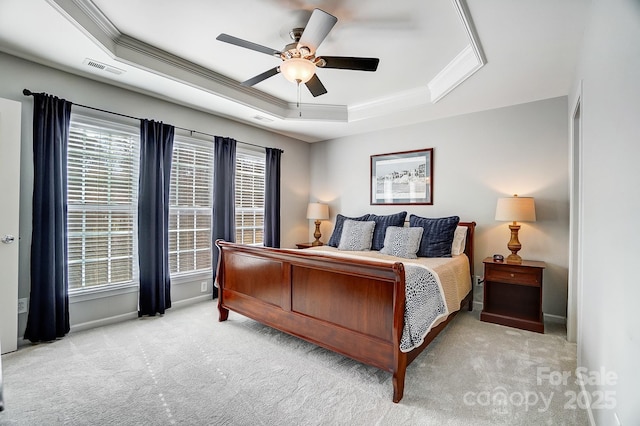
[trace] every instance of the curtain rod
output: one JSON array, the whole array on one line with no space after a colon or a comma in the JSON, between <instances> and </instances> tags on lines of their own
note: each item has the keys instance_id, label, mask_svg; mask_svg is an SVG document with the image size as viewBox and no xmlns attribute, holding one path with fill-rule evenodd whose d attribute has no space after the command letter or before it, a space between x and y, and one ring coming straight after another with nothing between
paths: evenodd
<instances>
[{"instance_id":1,"label":"curtain rod","mask_svg":"<svg viewBox=\"0 0 640 426\"><path fill-rule=\"evenodd\" d=\"M73 105L106 113L140 121L142 119L137 117L98 108L74 103L72 102ZM196 133L212 137L215 137L216 135L211 134L195 130L185 128L177 126L174 126L174 128L190 132L191 134ZM240 141L236 141L239 143L259 148L265 149L266 147L251 143ZM22 93L26 96L31 96L37 94L25 88ZM46 93L42 92L40 94L46 95ZM283 150L280 151L284 152Z\"/></svg>"}]
</instances>

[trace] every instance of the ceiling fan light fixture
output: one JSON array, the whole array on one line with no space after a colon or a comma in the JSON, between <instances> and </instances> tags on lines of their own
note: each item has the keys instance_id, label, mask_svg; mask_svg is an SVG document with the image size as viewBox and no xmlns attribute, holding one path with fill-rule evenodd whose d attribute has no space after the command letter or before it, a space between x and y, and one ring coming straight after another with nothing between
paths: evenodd
<instances>
[{"instance_id":1,"label":"ceiling fan light fixture","mask_svg":"<svg viewBox=\"0 0 640 426\"><path fill-rule=\"evenodd\" d=\"M306 83L312 78L316 71L316 67L314 63L306 59L298 58L292 58L282 62L280 66L280 71L288 81L299 83Z\"/></svg>"},{"instance_id":2,"label":"ceiling fan light fixture","mask_svg":"<svg viewBox=\"0 0 640 426\"><path fill-rule=\"evenodd\" d=\"M279 73L283 74L287 80L298 84L298 96L300 96L300 83L305 84L310 93L315 97L328 93L326 89L316 74L316 67L366 71L376 71L379 62L378 58L349 57L333 56L315 57L316 50L337 22L337 17L317 8L312 11L305 27L296 27L289 32L293 42L286 45L282 51L277 50L223 33L216 37L217 40L273 56L282 60L279 66L273 68L240 83L244 87L253 86Z\"/></svg>"}]
</instances>

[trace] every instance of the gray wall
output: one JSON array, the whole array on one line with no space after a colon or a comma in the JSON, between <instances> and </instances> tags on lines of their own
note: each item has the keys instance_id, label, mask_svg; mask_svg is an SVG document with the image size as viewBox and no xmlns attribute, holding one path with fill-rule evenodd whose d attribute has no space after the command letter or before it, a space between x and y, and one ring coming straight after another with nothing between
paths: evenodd
<instances>
[{"instance_id":1,"label":"gray wall","mask_svg":"<svg viewBox=\"0 0 640 426\"><path fill-rule=\"evenodd\" d=\"M21 186L20 191L20 251L19 298L29 297L30 287L29 265L30 257L33 174L32 155L32 120L33 98L23 96L22 89L27 88L35 92L45 92L74 102L137 117L160 120L173 125L212 134L232 137L238 140L268 147L276 147L284 150L282 169L282 228L281 239L283 247L295 247L295 243L307 239L308 223L306 219L306 208L309 198L309 144L300 141L134 92L59 71L5 54L0 53L0 97L22 102ZM137 291L127 290L72 297L70 311L72 330L85 328L136 316L137 306ZM204 278L176 281L171 293L174 305L211 297L211 279L208 285L209 290L207 294L200 293L200 283ZM18 335L23 336L26 325L26 314L20 314ZM91 112L78 107L77 112Z\"/></svg>"},{"instance_id":2,"label":"gray wall","mask_svg":"<svg viewBox=\"0 0 640 426\"><path fill-rule=\"evenodd\" d=\"M582 200L579 206L582 212L582 238L579 247L582 254L582 265L579 269L578 316L578 364L591 372L605 371L618 376L616 380L596 380L586 390L593 396L607 396L616 404L612 409L606 401L593 411L597 425L616 425L615 412L622 425L640 425L640 408L637 391L640 380L640 317L637 309L640 292L635 264L640 256L640 249L635 240L640 231L638 216L640 209L640 169L637 162L640 157L640 47L640 3L636 0L593 0L587 23L581 59L569 105L569 115L582 88L581 106L582 116Z\"/></svg>"},{"instance_id":3,"label":"gray wall","mask_svg":"<svg viewBox=\"0 0 640 426\"><path fill-rule=\"evenodd\" d=\"M536 197L537 223L523 223L519 236L523 247L519 254L524 258L545 261L543 311L547 315L566 318L568 259L568 204L567 97L553 99L471 114L383 131L312 144L311 198L329 203L332 219L323 223L321 228L325 242L330 236L336 214L359 215L366 213L387 214L404 210L421 216L434 217L457 215L464 221L477 221L475 268L477 275L483 275L482 259L495 253L509 254L506 247L510 234L507 223L494 221L497 198L514 194ZM370 155L427 148L434 148L433 206L371 206L369 196ZM481 300L481 291L476 291L476 300Z\"/></svg>"}]
</instances>

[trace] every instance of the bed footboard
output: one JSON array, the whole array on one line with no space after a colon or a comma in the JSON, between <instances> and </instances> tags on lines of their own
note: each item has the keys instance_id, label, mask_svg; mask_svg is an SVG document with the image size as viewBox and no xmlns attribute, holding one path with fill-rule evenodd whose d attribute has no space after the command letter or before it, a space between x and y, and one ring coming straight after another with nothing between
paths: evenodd
<instances>
[{"instance_id":1,"label":"bed footboard","mask_svg":"<svg viewBox=\"0 0 640 426\"><path fill-rule=\"evenodd\" d=\"M400 262L391 264L366 260L346 260L300 251L254 247L219 241L220 257L217 279L219 287L218 309L220 321L227 320L229 309L272 327L367 364L391 372L393 376L395 403L402 398L407 358L399 349L404 317L405 291L404 267Z\"/></svg>"}]
</instances>

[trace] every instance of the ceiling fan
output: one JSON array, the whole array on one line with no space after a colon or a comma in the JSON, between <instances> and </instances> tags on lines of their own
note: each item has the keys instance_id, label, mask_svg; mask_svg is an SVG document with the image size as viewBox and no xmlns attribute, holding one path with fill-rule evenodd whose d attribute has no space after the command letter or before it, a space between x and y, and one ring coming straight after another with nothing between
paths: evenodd
<instances>
[{"instance_id":1,"label":"ceiling fan","mask_svg":"<svg viewBox=\"0 0 640 426\"><path fill-rule=\"evenodd\" d=\"M376 71L379 62L379 58L328 56L315 56L316 50L337 22L336 17L320 9L314 9L305 28L293 28L290 33L293 42L289 44L281 51L267 47L223 33L218 36L217 40L232 44L280 58L283 63L241 83L244 86L252 86L281 72L288 80L299 84L303 82L315 98L328 92L316 74L316 68L328 68L364 71Z\"/></svg>"}]
</instances>

